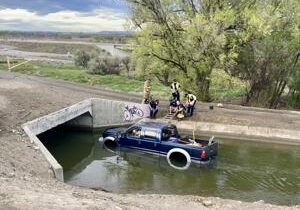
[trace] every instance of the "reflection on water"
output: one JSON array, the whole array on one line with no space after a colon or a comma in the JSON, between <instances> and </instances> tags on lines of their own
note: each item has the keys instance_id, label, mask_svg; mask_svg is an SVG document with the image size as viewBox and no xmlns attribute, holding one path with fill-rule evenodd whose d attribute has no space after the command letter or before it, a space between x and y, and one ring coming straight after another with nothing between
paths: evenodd
<instances>
[{"instance_id":1,"label":"reflection on water","mask_svg":"<svg viewBox=\"0 0 300 210\"><path fill-rule=\"evenodd\" d=\"M293 205L300 204L300 170L299 166L300 160L300 148L287 146L230 141L222 141L220 145L219 155L215 161L210 166L204 166L192 165L189 170L183 171L179 171L170 167L165 158L147 154L122 149L115 154L103 148L101 144L98 140L100 133L77 132L65 131L60 130L40 137L48 148L64 168L66 182L75 185L90 187L99 187L111 191L122 193L153 193L176 194L190 194L206 196L214 196L239 200L250 201L263 200L270 203L289 205Z\"/></svg>"}]
</instances>

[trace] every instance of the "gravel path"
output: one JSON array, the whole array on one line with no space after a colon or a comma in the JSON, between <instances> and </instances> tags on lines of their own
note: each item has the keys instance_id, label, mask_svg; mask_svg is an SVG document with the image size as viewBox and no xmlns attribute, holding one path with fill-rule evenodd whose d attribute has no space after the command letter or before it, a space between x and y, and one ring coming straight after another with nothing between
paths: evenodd
<instances>
[{"instance_id":1,"label":"gravel path","mask_svg":"<svg viewBox=\"0 0 300 210\"><path fill-rule=\"evenodd\" d=\"M12 46L11 46L4 44L0 44L0 55L5 56L7 56L19 58L27 60L31 60L44 61L52 63L67 64L72 64L73 60L72 56L65 54L47 53L33 52L21 51L16 49ZM0 39L0 41L7 42L15 42L34 43L57 44L73 44L92 45L96 46L101 49L103 49L110 53L113 56L123 57L127 57L130 53L115 48L114 44L112 43L98 43L79 41L69 41L47 40L31 40L11 39L7 40L3 39Z\"/></svg>"}]
</instances>

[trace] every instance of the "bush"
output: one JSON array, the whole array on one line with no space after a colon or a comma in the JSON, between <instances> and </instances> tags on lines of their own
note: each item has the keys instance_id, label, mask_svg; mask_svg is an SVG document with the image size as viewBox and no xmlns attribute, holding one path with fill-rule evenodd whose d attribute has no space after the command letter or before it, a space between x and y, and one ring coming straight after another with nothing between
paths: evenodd
<instances>
[{"instance_id":1,"label":"bush","mask_svg":"<svg viewBox=\"0 0 300 210\"><path fill-rule=\"evenodd\" d=\"M294 91L292 91L292 92L288 94L287 98L287 102L289 107L295 109L300 109L300 92Z\"/></svg>"},{"instance_id":2,"label":"bush","mask_svg":"<svg viewBox=\"0 0 300 210\"><path fill-rule=\"evenodd\" d=\"M93 57L88 63L88 72L92 74L98 74L102 75L111 74L120 74L121 69L120 66L120 59L115 57Z\"/></svg>"},{"instance_id":3,"label":"bush","mask_svg":"<svg viewBox=\"0 0 300 210\"><path fill-rule=\"evenodd\" d=\"M78 52L77 50L74 56L74 61L76 66L79 66L84 68L88 68L88 64L91 58L91 55L86 52L82 50L78 50Z\"/></svg>"}]
</instances>

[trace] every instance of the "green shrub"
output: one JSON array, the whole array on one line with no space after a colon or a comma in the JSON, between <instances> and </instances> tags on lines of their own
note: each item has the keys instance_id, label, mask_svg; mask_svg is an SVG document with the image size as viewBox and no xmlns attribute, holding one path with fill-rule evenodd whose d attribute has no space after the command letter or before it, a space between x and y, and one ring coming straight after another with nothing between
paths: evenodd
<instances>
[{"instance_id":1,"label":"green shrub","mask_svg":"<svg viewBox=\"0 0 300 210\"><path fill-rule=\"evenodd\" d=\"M294 91L293 92L293 93L288 95L287 98L288 106L295 109L300 109L300 92Z\"/></svg>"},{"instance_id":2,"label":"green shrub","mask_svg":"<svg viewBox=\"0 0 300 210\"><path fill-rule=\"evenodd\" d=\"M119 58L115 57L93 57L88 63L88 73L95 74L105 75L108 74L120 74L121 68L120 69L120 64L121 62Z\"/></svg>"},{"instance_id":3,"label":"green shrub","mask_svg":"<svg viewBox=\"0 0 300 210\"><path fill-rule=\"evenodd\" d=\"M89 54L85 51L81 50L77 50L74 56L74 61L76 66L85 67L83 68L88 68L88 64L91 58L91 55Z\"/></svg>"}]
</instances>

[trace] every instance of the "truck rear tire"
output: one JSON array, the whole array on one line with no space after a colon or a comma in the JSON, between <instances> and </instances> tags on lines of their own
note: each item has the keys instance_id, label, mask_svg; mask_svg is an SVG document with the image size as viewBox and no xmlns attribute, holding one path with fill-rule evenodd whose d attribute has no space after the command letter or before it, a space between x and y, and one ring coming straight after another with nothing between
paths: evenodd
<instances>
[{"instance_id":1,"label":"truck rear tire","mask_svg":"<svg viewBox=\"0 0 300 210\"><path fill-rule=\"evenodd\" d=\"M167 154L167 160L169 165L174 168L178 170L184 170L188 169L191 163L191 158L187 151L183 150L185 149L177 148L172 148ZM184 162L183 166L177 166L176 163L177 161Z\"/></svg>"}]
</instances>

